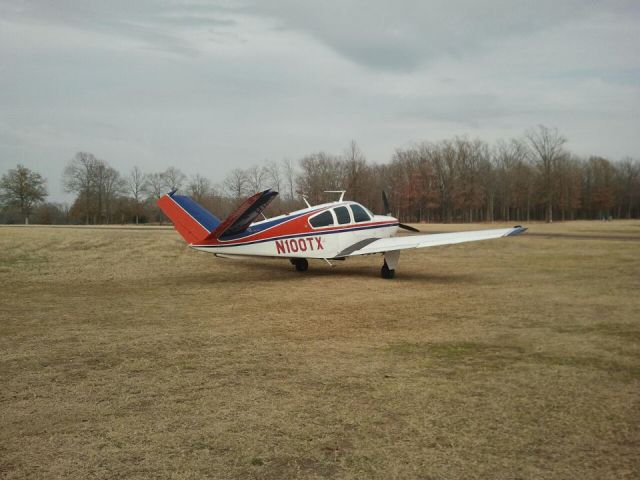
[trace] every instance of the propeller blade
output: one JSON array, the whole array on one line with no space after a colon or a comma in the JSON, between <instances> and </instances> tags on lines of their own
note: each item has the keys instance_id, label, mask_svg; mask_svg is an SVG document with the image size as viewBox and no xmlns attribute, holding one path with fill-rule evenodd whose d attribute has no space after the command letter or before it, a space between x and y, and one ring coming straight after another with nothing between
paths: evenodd
<instances>
[{"instance_id":1,"label":"propeller blade","mask_svg":"<svg viewBox=\"0 0 640 480\"><path fill-rule=\"evenodd\" d=\"M405 224L399 223L399 227L409 231L420 233L420 230L417 229L411 226Z\"/></svg>"},{"instance_id":2,"label":"propeller blade","mask_svg":"<svg viewBox=\"0 0 640 480\"><path fill-rule=\"evenodd\" d=\"M384 209L386 215L391 216L392 213L391 210L386 193L383 189L382 192L382 198Z\"/></svg>"},{"instance_id":3,"label":"propeller blade","mask_svg":"<svg viewBox=\"0 0 640 480\"><path fill-rule=\"evenodd\" d=\"M392 216L392 211L385 191L383 189L382 192L382 198L384 209L386 213L387 216ZM408 225L399 222L398 226L403 229L414 232L420 233L420 230L417 229Z\"/></svg>"}]
</instances>

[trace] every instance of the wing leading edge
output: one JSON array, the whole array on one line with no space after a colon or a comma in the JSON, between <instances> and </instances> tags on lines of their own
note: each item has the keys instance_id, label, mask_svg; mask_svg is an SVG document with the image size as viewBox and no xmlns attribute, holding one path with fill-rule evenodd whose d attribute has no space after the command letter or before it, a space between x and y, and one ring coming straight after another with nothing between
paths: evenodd
<instances>
[{"instance_id":1,"label":"wing leading edge","mask_svg":"<svg viewBox=\"0 0 640 480\"><path fill-rule=\"evenodd\" d=\"M527 230L523 227L517 226L512 228L436 234L420 235L410 235L398 237L375 239L370 239L359 242L349 247L338 254L337 257L364 255L377 253L381 253L406 249L431 247L486 240L518 235Z\"/></svg>"}]
</instances>

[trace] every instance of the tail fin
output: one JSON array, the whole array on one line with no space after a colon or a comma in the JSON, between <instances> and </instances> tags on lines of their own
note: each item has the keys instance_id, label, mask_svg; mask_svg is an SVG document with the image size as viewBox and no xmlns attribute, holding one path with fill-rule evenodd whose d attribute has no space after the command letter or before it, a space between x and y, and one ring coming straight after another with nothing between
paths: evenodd
<instances>
[{"instance_id":1,"label":"tail fin","mask_svg":"<svg viewBox=\"0 0 640 480\"><path fill-rule=\"evenodd\" d=\"M202 240L208 236L220 224L220 220L189 197L180 195L175 195L175 190L163 196L158 200L157 204L163 212L173 223L175 228L188 243L194 243Z\"/></svg>"}]
</instances>

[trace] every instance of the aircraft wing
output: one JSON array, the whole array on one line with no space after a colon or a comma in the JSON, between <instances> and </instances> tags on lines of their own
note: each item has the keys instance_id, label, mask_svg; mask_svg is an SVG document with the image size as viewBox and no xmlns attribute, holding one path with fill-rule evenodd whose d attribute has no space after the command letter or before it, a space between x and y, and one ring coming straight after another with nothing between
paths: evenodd
<instances>
[{"instance_id":1,"label":"aircraft wing","mask_svg":"<svg viewBox=\"0 0 640 480\"><path fill-rule=\"evenodd\" d=\"M407 249L431 247L485 240L517 235L522 233L528 229L518 226L512 228L435 234L419 235L411 235L379 239L373 238L363 240L352 245L338 254L337 257L363 255Z\"/></svg>"}]
</instances>

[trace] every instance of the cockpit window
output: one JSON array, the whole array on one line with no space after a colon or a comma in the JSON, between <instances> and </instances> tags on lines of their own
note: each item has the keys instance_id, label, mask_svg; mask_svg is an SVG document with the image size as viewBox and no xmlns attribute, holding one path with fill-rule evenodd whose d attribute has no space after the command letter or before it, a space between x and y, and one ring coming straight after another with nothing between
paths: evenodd
<instances>
[{"instance_id":1,"label":"cockpit window","mask_svg":"<svg viewBox=\"0 0 640 480\"><path fill-rule=\"evenodd\" d=\"M373 219L375 215L367 208L363 206L362 207L369 215L371 219Z\"/></svg>"},{"instance_id":2,"label":"cockpit window","mask_svg":"<svg viewBox=\"0 0 640 480\"><path fill-rule=\"evenodd\" d=\"M339 224L347 224L351 222L351 218L348 210L346 206L335 207L334 211L336 215Z\"/></svg>"},{"instance_id":3,"label":"cockpit window","mask_svg":"<svg viewBox=\"0 0 640 480\"><path fill-rule=\"evenodd\" d=\"M315 228L330 226L334 224L333 216L330 211L327 210L317 215L309 220L310 224Z\"/></svg>"},{"instance_id":4,"label":"cockpit window","mask_svg":"<svg viewBox=\"0 0 640 480\"><path fill-rule=\"evenodd\" d=\"M368 213L367 213L363 207L357 204L352 204L351 207L353 214L353 215L355 222L367 222L371 220L371 218Z\"/></svg>"}]
</instances>

